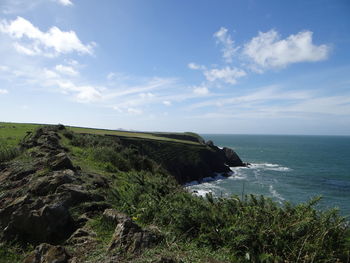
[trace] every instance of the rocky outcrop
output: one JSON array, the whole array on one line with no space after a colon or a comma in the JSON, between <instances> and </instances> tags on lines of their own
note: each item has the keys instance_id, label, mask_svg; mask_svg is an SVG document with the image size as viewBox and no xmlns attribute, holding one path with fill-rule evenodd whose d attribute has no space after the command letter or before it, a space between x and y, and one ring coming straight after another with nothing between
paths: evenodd
<instances>
[{"instance_id":1,"label":"rocky outcrop","mask_svg":"<svg viewBox=\"0 0 350 263\"><path fill-rule=\"evenodd\" d=\"M235 151L234 152L231 148L223 147L223 149L222 150L225 156L226 160L225 162L228 166L233 167L241 166L245 166L241 159L240 158Z\"/></svg>"},{"instance_id":2,"label":"rocky outcrop","mask_svg":"<svg viewBox=\"0 0 350 263\"><path fill-rule=\"evenodd\" d=\"M113 209L109 209L104 212L104 218L110 222L114 222L116 226L108 251L112 254L139 253L146 248L148 248L156 244L161 240L161 234L154 229L143 229L139 226L130 218L127 215L120 213Z\"/></svg>"},{"instance_id":3,"label":"rocky outcrop","mask_svg":"<svg viewBox=\"0 0 350 263\"><path fill-rule=\"evenodd\" d=\"M84 203L104 201L104 197L97 194L92 190L99 185L86 186L84 178L97 177L96 175L87 175L75 168L66 149L59 144L60 137L58 131L64 129L64 126L49 126L38 129L34 134L29 134L21 144L22 149L27 149L27 157L20 161L12 161L0 169L0 188L1 192L0 207L0 239L10 241L16 240L35 244L46 243L57 244L65 240L76 230L78 223L72 218L70 210ZM107 187L105 180L94 180L101 184Z\"/></svg>"},{"instance_id":4,"label":"rocky outcrop","mask_svg":"<svg viewBox=\"0 0 350 263\"><path fill-rule=\"evenodd\" d=\"M68 263L68 261L71 257L70 255L64 247L60 246L54 246L49 244L43 243L36 247L34 251L25 258L24 263Z\"/></svg>"}]
</instances>

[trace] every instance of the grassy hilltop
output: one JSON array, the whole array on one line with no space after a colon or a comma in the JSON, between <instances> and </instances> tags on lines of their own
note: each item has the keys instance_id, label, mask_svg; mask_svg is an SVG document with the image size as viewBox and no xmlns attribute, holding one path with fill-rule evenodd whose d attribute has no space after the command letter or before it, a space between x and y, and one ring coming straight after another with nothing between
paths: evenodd
<instances>
[{"instance_id":1,"label":"grassy hilltop","mask_svg":"<svg viewBox=\"0 0 350 263\"><path fill-rule=\"evenodd\" d=\"M225 262L349 262L350 240L349 226L336 210L318 211L314 208L318 198L306 203L294 205L287 202L281 206L266 197L250 195L244 197L216 198L208 194L205 198L194 196L183 189L180 183L196 178L202 178L213 169L221 169L222 157L213 147L206 145L198 135L187 133L147 133L116 131L71 127L24 124L0 123L0 262L43 262L49 258L60 258L61 262Z\"/></svg>"}]
</instances>

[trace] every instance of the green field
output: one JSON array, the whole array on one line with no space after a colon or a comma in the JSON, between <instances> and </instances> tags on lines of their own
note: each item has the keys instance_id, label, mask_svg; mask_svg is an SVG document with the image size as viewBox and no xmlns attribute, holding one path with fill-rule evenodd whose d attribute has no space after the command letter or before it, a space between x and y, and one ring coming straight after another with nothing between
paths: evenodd
<instances>
[{"instance_id":1,"label":"green field","mask_svg":"<svg viewBox=\"0 0 350 263\"><path fill-rule=\"evenodd\" d=\"M157 133L139 132L121 131L115 130L95 129L91 128L73 127L69 127L67 128L77 133L95 134L100 135L111 135L123 137L129 137L133 138L146 139L164 141L169 141L182 143L193 144L200 144L197 142L188 140L180 139L176 139L167 137L167 136L176 135L183 135L180 133Z\"/></svg>"},{"instance_id":2,"label":"green field","mask_svg":"<svg viewBox=\"0 0 350 263\"><path fill-rule=\"evenodd\" d=\"M68 129L73 131L77 133L87 134L106 135L112 135L122 137L126 137L151 140L166 141L198 145L199 144L197 135L188 133L158 133L122 131L115 130L99 129L79 127L67 126ZM26 136L27 132L32 132L39 127L45 124L35 124L13 123L8 123L0 122L0 145L2 146L11 147L16 145ZM188 137L184 139L170 138L172 136L185 136Z\"/></svg>"},{"instance_id":3,"label":"green field","mask_svg":"<svg viewBox=\"0 0 350 263\"><path fill-rule=\"evenodd\" d=\"M43 125L37 124L32 124L12 123L8 123L0 122L0 146L5 147L11 147L15 146L26 136L27 132L31 132Z\"/></svg>"}]
</instances>

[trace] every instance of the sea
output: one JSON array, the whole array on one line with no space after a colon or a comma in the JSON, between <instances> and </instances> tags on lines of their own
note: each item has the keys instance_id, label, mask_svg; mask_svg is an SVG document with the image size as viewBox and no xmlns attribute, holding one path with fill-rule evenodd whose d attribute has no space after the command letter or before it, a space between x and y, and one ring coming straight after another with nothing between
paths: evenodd
<instances>
[{"instance_id":1,"label":"sea","mask_svg":"<svg viewBox=\"0 0 350 263\"><path fill-rule=\"evenodd\" d=\"M282 135L231 135L205 134L201 135L206 141L211 140L219 147L230 147L239 155L243 162L251 163L248 167L232 167L233 174L227 178L218 174L213 178L206 178L203 183L191 182L186 185L187 189L195 194L204 196L210 192L215 196L222 197L234 195L243 196L251 194L267 196L282 204L286 201L296 204L301 202L305 202L316 196L323 196L316 208L322 210L337 207L341 215L350 218L350 136L316 136Z\"/></svg>"}]
</instances>

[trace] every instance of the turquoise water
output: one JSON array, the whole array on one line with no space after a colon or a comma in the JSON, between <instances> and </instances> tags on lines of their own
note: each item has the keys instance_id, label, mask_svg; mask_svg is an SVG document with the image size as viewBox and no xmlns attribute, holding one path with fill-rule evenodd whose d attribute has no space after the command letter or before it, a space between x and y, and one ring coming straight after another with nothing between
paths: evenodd
<instances>
[{"instance_id":1,"label":"turquoise water","mask_svg":"<svg viewBox=\"0 0 350 263\"><path fill-rule=\"evenodd\" d=\"M233 194L262 194L268 196L281 203L288 201L295 203L306 201L317 195L322 195L323 199L319 205L320 209L335 207L339 207L342 215L350 216L350 136L295 136L273 135L203 135L204 140L212 140L216 145L221 147L225 146L233 148L244 162L248 162L252 164L249 168L232 168L234 174L226 179L221 179L200 184L194 184L187 187L201 195L210 192L219 196L225 196Z\"/></svg>"}]
</instances>

